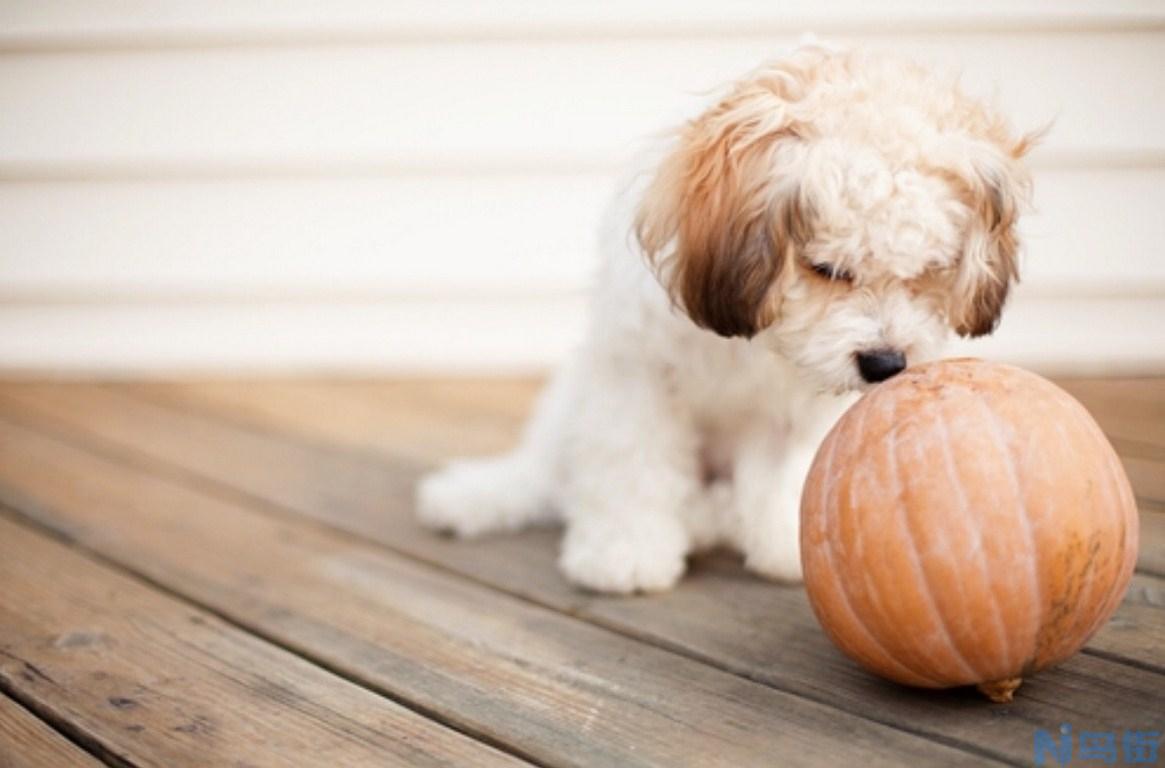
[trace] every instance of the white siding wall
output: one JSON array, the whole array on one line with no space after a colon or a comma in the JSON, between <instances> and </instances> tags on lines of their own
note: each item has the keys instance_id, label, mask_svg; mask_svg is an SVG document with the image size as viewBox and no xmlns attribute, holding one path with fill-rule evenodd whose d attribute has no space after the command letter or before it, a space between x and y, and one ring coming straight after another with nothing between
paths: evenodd
<instances>
[{"instance_id":1,"label":"white siding wall","mask_svg":"<svg viewBox=\"0 0 1165 768\"><path fill-rule=\"evenodd\" d=\"M624 159L640 140L694 112L710 89L813 32L828 40L894 50L963 72L968 89L997 97L1020 128L1058 121L1035 156L1037 213L1026 220L1026 277L997 336L959 349L1054 370L1165 371L1165 2L1067 0L838 2L735 0L702 3L659 0L524 2L505 0L262 2L0 0L0 369L122 372L250 370L511 370L541 367L562 357L579 331L598 215Z\"/></svg>"}]
</instances>

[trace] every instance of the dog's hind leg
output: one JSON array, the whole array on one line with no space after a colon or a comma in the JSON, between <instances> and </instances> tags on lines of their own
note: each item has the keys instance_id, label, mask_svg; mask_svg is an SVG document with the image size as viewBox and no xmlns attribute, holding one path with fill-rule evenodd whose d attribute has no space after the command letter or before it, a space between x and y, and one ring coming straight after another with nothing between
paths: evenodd
<instances>
[{"instance_id":1,"label":"dog's hind leg","mask_svg":"<svg viewBox=\"0 0 1165 768\"><path fill-rule=\"evenodd\" d=\"M515 530L530 525L554 522L559 517L553 497L560 460L563 425L570 411L573 372L569 366L557 374L541 396L519 446L511 453L494 457L456 461L422 479L416 491L416 507L419 520L428 527L451 532L461 537L470 537L501 530Z\"/></svg>"}]
</instances>

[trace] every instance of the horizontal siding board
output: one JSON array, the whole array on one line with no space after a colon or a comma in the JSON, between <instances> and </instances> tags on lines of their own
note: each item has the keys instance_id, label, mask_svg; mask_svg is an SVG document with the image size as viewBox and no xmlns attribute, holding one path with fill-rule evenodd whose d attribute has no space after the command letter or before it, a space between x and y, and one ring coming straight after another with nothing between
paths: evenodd
<instances>
[{"instance_id":1,"label":"horizontal siding board","mask_svg":"<svg viewBox=\"0 0 1165 768\"><path fill-rule=\"evenodd\" d=\"M577 287L593 261L600 211L613 185L608 178L582 175L561 177L471 178L411 177L380 180L330 181L187 182L88 184L0 184L0 226L7 242L0 263L5 282L0 292L52 294L55 290L212 292L287 291L329 294L362 291L439 293L443 291L524 292Z\"/></svg>"},{"instance_id":2,"label":"horizontal siding board","mask_svg":"<svg viewBox=\"0 0 1165 768\"><path fill-rule=\"evenodd\" d=\"M84 183L74 182L0 184L0 226L5 242L0 254L0 300L136 297L296 296L321 298L359 295L498 296L577 292L587 285L596 263L596 243L601 213L618 182L606 174L545 174L502 176L413 176L341 180L283 179ZM1036 210L1023 223L1026 243L1025 282L1044 291L1165 291L1165 218L1158 213L1165 194L1165 169L1041 171L1036 174Z\"/></svg>"},{"instance_id":3,"label":"horizontal siding board","mask_svg":"<svg viewBox=\"0 0 1165 768\"><path fill-rule=\"evenodd\" d=\"M439 45L417 44L125 51L5 55L0 69L0 176L101 172L101 168L302 167L502 168L512 164L610 168L637 141L689 116L706 101L706 92L788 47L789 36L748 39L453 42ZM971 91L989 94L998 83L999 99L1019 127L1035 127L1057 117L1044 151L1054 156L1140 154L1160 161L1165 149L1165 33L870 35L856 40L961 70Z\"/></svg>"},{"instance_id":4,"label":"horizontal siding board","mask_svg":"<svg viewBox=\"0 0 1165 768\"><path fill-rule=\"evenodd\" d=\"M561 357L582 334L583 300L555 297L542 300L397 300L389 302L320 303L309 302L206 305L85 304L68 306L0 306L0 369L9 371L120 372L134 373L219 371L358 372L536 370Z\"/></svg>"},{"instance_id":5,"label":"horizontal siding board","mask_svg":"<svg viewBox=\"0 0 1165 768\"><path fill-rule=\"evenodd\" d=\"M238 0L228 3L192 3L187 0L158 0L148 3L119 0L95 5L85 0L0 1L0 45L28 47L83 43L125 45L139 40L202 43L225 40L261 40L293 36L299 39L333 40L338 36L366 37L370 34L387 37L473 35L690 34L695 31L754 33L758 27L768 30L845 29L910 25L915 29L1093 27L1163 22L1165 11L1155 0L1058 0L1004 0L929 2L925 0L888 0L874 4L858 0L834 0L830 3L796 0L774 3L763 0L729 0L715 3L666 0L628 0L600 3L575 0L542 3L525 0L443 0L439 4L426 0L341 0L324 4L311 0L288 0L275 4L258 0Z\"/></svg>"},{"instance_id":6,"label":"horizontal siding board","mask_svg":"<svg viewBox=\"0 0 1165 768\"><path fill-rule=\"evenodd\" d=\"M139 370L510 370L543 366L560 358L579 334L599 215L627 157L646 138L694 114L714 88L787 48L807 29L839 42L893 50L962 73L969 91L996 96L1017 126L1030 129L1055 117L1055 127L1035 154L1037 211L1022 224L1028 246L1024 284L1000 334L971 350L1043 366L1165 366L1158 326L1165 292L1165 218L1159 215L1165 180L1165 6L1155 0L1062 0L764 2L760 0L581 2L361 0L216 3L55 0L0 2L0 369Z\"/></svg>"},{"instance_id":7,"label":"horizontal siding board","mask_svg":"<svg viewBox=\"0 0 1165 768\"><path fill-rule=\"evenodd\" d=\"M1165 217L1158 213L1165 198L1165 169L1132 168L1119 170L1038 170L1034 177L1034 209L1020 222L1025 247L1024 280L1034 285L1055 285L1078 291L1090 288L1165 291Z\"/></svg>"},{"instance_id":8,"label":"horizontal siding board","mask_svg":"<svg viewBox=\"0 0 1165 768\"><path fill-rule=\"evenodd\" d=\"M1041 296L1026 295L1021 289L1004 314L1002 324L992 336L973 340L956 340L947 351L951 355L968 355L1002 360L1060 374L1102 375L1159 373L1165 369L1165 298L1160 296L1093 298Z\"/></svg>"},{"instance_id":9,"label":"horizontal siding board","mask_svg":"<svg viewBox=\"0 0 1165 768\"><path fill-rule=\"evenodd\" d=\"M30 374L172 375L198 373L509 373L541 370L564 359L581 338L585 309L582 299L548 298L543 300L465 301L399 301L376 303L277 303L253 305L154 305L0 306L0 371ZM955 343L949 352L1012 361L1053 373L1106 374L1165 370L1165 298L1068 299L1025 296L1021 289L993 338Z\"/></svg>"}]
</instances>

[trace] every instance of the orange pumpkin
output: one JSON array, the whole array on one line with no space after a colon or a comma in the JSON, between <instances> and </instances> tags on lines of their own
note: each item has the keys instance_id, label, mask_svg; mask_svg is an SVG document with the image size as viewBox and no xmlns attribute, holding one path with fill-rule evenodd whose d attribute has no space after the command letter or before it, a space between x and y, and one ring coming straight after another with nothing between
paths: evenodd
<instances>
[{"instance_id":1,"label":"orange pumpkin","mask_svg":"<svg viewBox=\"0 0 1165 768\"><path fill-rule=\"evenodd\" d=\"M828 635L845 653L879 675L909 685L939 688L976 684L994 700L1008 701L1023 677L1070 657L1110 618L1127 588L1137 553L1138 516L1129 482L1113 449L1087 411L1067 393L1035 374L1008 366L961 358L914 367L870 391L838 421L819 449L803 491L801 548L808 599Z\"/></svg>"}]
</instances>

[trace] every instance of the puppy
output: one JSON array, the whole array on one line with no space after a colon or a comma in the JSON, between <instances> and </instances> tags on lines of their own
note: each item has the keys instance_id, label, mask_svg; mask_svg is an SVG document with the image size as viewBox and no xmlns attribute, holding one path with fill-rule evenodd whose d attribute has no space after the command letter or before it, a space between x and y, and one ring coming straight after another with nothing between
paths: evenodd
<instances>
[{"instance_id":1,"label":"puppy","mask_svg":"<svg viewBox=\"0 0 1165 768\"><path fill-rule=\"evenodd\" d=\"M424 479L418 488L418 516L427 525L466 537L556 519L566 523L559 564L571 582L595 590L622 593L668 589L681 577L689 552L724 544L743 552L747 568L779 580L800 580L799 507L801 488L818 443L859 391L937 353L949 333L978 337L994 330L1017 271L1016 219L1029 195L1030 179L1020 161L1036 137L1013 135L999 114L962 94L957 85L893 58L807 47L751 73L673 138L657 163L622 194L607 219L603 240L604 262L594 294L589 332L581 348L546 390L517 450L503 457L457 463Z\"/></svg>"}]
</instances>

